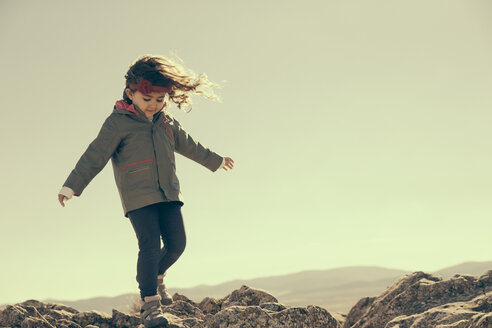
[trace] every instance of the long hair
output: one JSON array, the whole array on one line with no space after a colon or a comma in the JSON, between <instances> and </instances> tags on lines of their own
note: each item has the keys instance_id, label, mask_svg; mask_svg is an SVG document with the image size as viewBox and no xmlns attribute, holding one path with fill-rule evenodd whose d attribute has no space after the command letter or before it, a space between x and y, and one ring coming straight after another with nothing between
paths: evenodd
<instances>
[{"instance_id":1,"label":"long hair","mask_svg":"<svg viewBox=\"0 0 492 328\"><path fill-rule=\"evenodd\" d=\"M188 112L192 109L192 101L190 97L192 93L199 94L206 98L218 101L220 102L220 98L213 92L212 88L221 88L220 84L214 83L209 81L207 75L203 73L197 76L194 72L170 59L159 55L143 55L135 60L131 65L125 75L126 82L125 89L128 88L134 92L130 87L131 84L137 84L141 79L149 80L153 85L166 87L171 90L168 95L170 101L176 104L178 108ZM133 103L126 94L123 90L123 99L129 104ZM183 62L180 58L174 55L181 63ZM187 107L188 110L182 109Z\"/></svg>"}]
</instances>

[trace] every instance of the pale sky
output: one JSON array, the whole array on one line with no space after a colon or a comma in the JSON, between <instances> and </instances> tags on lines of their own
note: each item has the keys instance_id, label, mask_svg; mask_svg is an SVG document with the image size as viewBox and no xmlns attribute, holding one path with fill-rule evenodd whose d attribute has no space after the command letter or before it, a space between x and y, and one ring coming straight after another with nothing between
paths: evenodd
<instances>
[{"instance_id":1,"label":"pale sky","mask_svg":"<svg viewBox=\"0 0 492 328\"><path fill-rule=\"evenodd\" d=\"M139 292L136 280L137 240L130 222L124 217L110 162L82 193L62 208L56 199L59 189L122 95L126 70L134 59L143 54L179 55L195 73L206 73L211 81L227 81L217 93L223 98L221 103L194 97L194 108L188 115L174 107L171 112L194 138L220 155L235 159L234 170L213 172L190 160L177 155L177 169L185 202L182 209L188 244L181 258L168 270L167 287L185 287L303 271L365 265L429 272L467 261L490 261L492 203L491 100L492 6L490 1L451 0L373 1L149 1L38 1L0 0L0 90L3 106L1 141L0 238L0 304L50 298L70 300Z\"/></svg>"}]
</instances>

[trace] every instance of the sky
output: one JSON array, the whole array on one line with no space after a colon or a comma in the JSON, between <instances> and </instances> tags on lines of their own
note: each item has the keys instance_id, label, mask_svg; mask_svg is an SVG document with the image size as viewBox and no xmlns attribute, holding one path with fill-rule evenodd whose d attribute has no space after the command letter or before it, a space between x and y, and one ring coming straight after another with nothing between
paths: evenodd
<instances>
[{"instance_id":1,"label":"sky","mask_svg":"<svg viewBox=\"0 0 492 328\"><path fill-rule=\"evenodd\" d=\"M79 197L73 197L63 209L56 198L59 190L123 92L125 74L131 62L143 54L176 55L190 69L224 86L217 90L221 103L194 96L192 112L186 113L174 106L170 111L193 138L220 155L233 158L235 169L214 172L180 155L175 158L185 204L182 209L188 243L183 254L167 272L166 286L179 288L311 270L322 270L350 266L379 266L404 270L430 272L467 261L490 261L492 214L491 90L492 4L488 0L336 1L313 0L229 1L68 1L0 0L0 95L2 100L0 218L0 304L47 298L71 300L138 292L136 269L138 246L133 228L123 212L109 161Z\"/></svg>"}]
</instances>

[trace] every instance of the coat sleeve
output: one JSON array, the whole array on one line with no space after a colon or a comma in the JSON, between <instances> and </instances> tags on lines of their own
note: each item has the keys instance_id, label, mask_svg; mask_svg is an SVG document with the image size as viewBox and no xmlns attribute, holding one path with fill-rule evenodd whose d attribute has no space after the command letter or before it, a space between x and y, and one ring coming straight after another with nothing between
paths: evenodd
<instances>
[{"instance_id":1,"label":"coat sleeve","mask_svg":"<svg viewBox=\"0 0 492 328\"><path fill-rule=\"evenodd\" d=\"M196 141L183 129L178 121L174 119L175 127L175 148L176 152L204 166L213 172L215 172L221 165L223 161L223 157L214 152L209 149L204 147L200 142Z\"/></svg>"},{"instance_id":2,"label":"coat sleeve","mask_svg":"<svg viewBox=\"0 0 492 328\"><path fill-rule=\"evenodd\" d=\"M87 149L80 158L75 167L72 171L63 185L74 190L74 195L79 197L90 182L105 166L118 146L121 140L120 135L117 130L114 122L110 115L103 124L97 136L90 144Z\"/></svg>"}]
</instances>

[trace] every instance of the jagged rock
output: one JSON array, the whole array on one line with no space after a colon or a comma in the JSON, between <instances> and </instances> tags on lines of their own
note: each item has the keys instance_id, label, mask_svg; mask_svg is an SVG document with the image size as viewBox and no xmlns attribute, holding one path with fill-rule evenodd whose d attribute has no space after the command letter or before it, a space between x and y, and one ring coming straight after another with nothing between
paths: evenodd
<instances>
[{"instance_id":1,"label":"jagged rock","mask_svg":"<svg viewBox=\"0 0 492 328\"><path fill-rule=\"evenodd\" d=\"M211 317L207 317L208 321L204 321L206 327L222 328L226 327L231 328L242 327L240 328L261 327L272 327L271 325L272 317L258 306L229 306Z\"/></svg>"},{"instance_id":2,"label":"jagged rock","mask_svg":"<svg viewBox=\"0 0 492 328\"><path fill-rule=\"evenodd\" d=\"M141 322L140 318L136 316L129 315L125 313L123 313L113 308L112 313L112 320L111 318L112 326L114 328L115 328L137 327Z\"/></svg>"},{"instance_id":3,"label":"jagged rock","mask_svg":"<svg viewBox=\"0 0 492 328\"><path fill-rule=\"evenodd\" d=\"M162 307L162 311L165 313L170 313L178 317L193 317L198 319L202 319L204 315L200 308L194 302L190 303L180 300L173 300L172 304Z\"/></svg>"},{"instance_id":4,"label":"jagged rock","mask_svg":"<svg viewBox=\"0 0 492 328\"><path fill-rule=\"evenodd\" d=\"M183 319L181 323L187 328L204 328L203 323L203 321L195 318L186 318L188 319Z\"/></svg>"},{"instance_id":5,"label":"jagged rock","mask_svg":"<svg viewBox=\"0 0 492 328\"><path fill-rule=\"evenodd\" d=\"M460 312L462 316L456 315L454 319L448 318L459 327L459 320L472 320L469 313L464 316L463 311L474 311L473 318L482 317L480 324L488 320L488 312L479 312L473 308L489 309L489 300L485 294L492 291L492 269L478 278L468 275L456 275L446 280L421 272L415 272L400 279L379 296L373 299L364 299L360 301L350 310L343 328L401 327L433 327L433 324L419 321L418 325L407 325L406 323L415 321L418 313L421 321L425 318L432 320L440 320L447 315L446 304L458 302L470 302L475 304L474 308L464 306L466 309ZM388 324L393 320L404 320L405 324L398 325ZM485 299L477 298L479 296L485 297ZM467 325L467 328L476 327ZM451 306L460 306L454 304Z\"/></svg>"},{"instance_id":6,"label":"jagged rock","mask_svg":"<svg viewBox=\"0 0 492 328\"><path fill-rule=\"evenodd\" d=\"M461 328L492 327L492 315L488 306L492 303L492 291L486 294L479 296L468 302L456 302L447 304L432 308L424 312L407 316L400 316L390 321L385 327L389 328L410 327L415 327L414 324L420 325L425 324L426 327L446 327ZM488 309L488 313L477 313L476 309ZM484 303L489 305L483 308L480 305Z\"/></svg>"},{"instance_id":7,"label":"jagged rock","mask_svg":"<svg viewBox=\"0 0 492 328\"><path fill-rule=\"evenodd\" d=\"M209 297L205 297L199 304L198 306L202 311L205 314L215 314L220 311L220 303L217 299Z\"/></svg>"},{"instance_id":8,"label":"jagged rock","mask_svg":"<svg viewBox=\"0 0 492 328\"><path fill-rule=\"evenodd\" d=\"M168 321L166 328L187 328L187 327L183 325L183 320L178 317L173 315L174 314L166 313L164 315ZM143 328L143 325L141 325L142 327Z\"/></svg>"},{"instance_id":9,"label":"jagged rock","mask_svg":"<svg viewBox=\"0 0 492 328\"><path fill-rule=\"evenodd\" d=\"M373 303L376 298L377 297L365 297L361 299L352 307L352 308L347 316L343 327L346 328L350 327L363 318L364 314L367 312L369 308Z\"/></svg>"},{"instance_id":10,"label":"jagged rock","mask_svg":"<svg viewBox=\"0 0 492 328\"><path fill-rule=\"evenodd\" d=\"M57 320L56 321L56 327L59 328L82 328L81 326L77 324L70 320L61 318Z\"/></svg>"},{"instance_id":11,"label":"jagged rock","mask_svg":"<svg viewBox=\"0 0 492 328\"><path fill-rule=\"evenodd\" d=\"M260 303L273 302L278 303L277 299L267 292L263 290L253 288L243 285L239 290L235 290L224 298L220 299L219 302L221 305L221 309L223 309L232 306L248 306L259 305Z\"/></svg>"},{"instance_id":12,"label":"jagged rock","mask_svg":"<svg viewBox=\"0 0 492 328\"><path fill-rule=\"evenodd\" d=\"M183 301L188 303L195 307L198 307L197 303L191 300L185 296L178 293L176 293L172 296L174 302L175 301Z\"/></svg>"},{"instance_id":13,"label":"jagged rock","mask_svg":"<svg viewBox=\"0 0 492 328\"><path fill-rule=\"evenodd\" d=\"M73 321L82 326L86 326L90 324L96 325L100 328L111 328L112 322L112 317L105 313L93 310L93 311L82 312L75 314L72 318Z\"/></svg>"},{"instance_id":14,"label":"jagged rock","mask_svg":"<svg viewBox=\"0 0 492 328\"><path fill-rule=\"evenodd\" d=\"M285 310L286 308L287 307L282 304L281 304L273 302L268 302L264 303L261 303L259 306L263 309L274 312L277 312Z\"/></svg>"},{"instance_id":15,"label":"jagged rock","mask_svg":"<svg viewBox=\"0 0 492 328\"><path fill-rule=\"evenodd\" d=\"M23 321L28 317L30 316L30 315L27 310L19 306L15 305L7 305L4 310L0 313L0 325L3 326L20 326Z\"/></svg>"},{"instance_id":16,"label":"jagged rock","mask_svg":"<svg viewBox=\"0 0 492 328\"><path fill-rule=\"evenodd\" d=\"M0 325L14 327L67 327L82 328L78 324L72 321L72 317L80 312L75 309L60 304L44 303L37 300L26 300L26 301L12 305L7 305L5 309L0 312Z\"/></svg>"},{"instance_id":17,"label":"jagged rock","mask_svg":"<svg viewBox=\"0 0 492 328\"><path fill-rule=\"evenodd\" d=\"M310 305L306 307L294 307L278 312L271 314L272 318L276 319L277 321L273 327L289 327L310 328L314 327L325 328L341 328L341 324L325 309L318 306Z\"/></svg>"},{"instance_id":18,"label":"jagged rock","mask_svg":"<svg viewBox=\"0 0 492 328\"><path fill-rule=\"evenodd\" d=\"M44 320L40 318L33 317L29 317L22 321L20 328L54 328L54 326Z\"/></svg>"},{"instance_id":19,"label":"jagged rock","mask_svg":"<svg viewBox=\"0 0 492 328\"><path fill-rule=\"evenodd\" d=\"M254 328L259 327L282 328L286 327L307 328L319 327L320 328L341 328L340 323L329 314L326 310L316 306L309 306L305 308L301 307L296 307L288 308L282 311L276 312L271 312L261 308L260 306L241 306L233 305L222 310L213 316L207 316L204 321L205 327L224 328Z\"/></svg>"}]
</instances>

